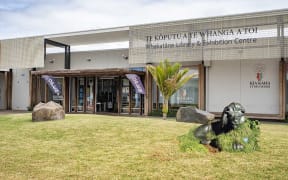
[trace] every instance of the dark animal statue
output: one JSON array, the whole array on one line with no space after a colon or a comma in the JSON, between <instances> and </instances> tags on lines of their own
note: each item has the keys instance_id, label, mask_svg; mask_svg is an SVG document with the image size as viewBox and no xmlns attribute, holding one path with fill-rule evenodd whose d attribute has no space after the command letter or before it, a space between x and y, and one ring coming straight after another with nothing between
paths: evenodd
<instances>
[{"instance_id":1,"label":"dark animal statue","mask_svg":"<svg viewBox=\"0 0 288 180\"><path fill-rule=\"evenodd\" d=\"M213 140L214 139L209 139L209 137L207 137L209 133L213 133L216 135L222 134L223 133L227 133L232 130L235 129L241 124L245 122L245 118L244 116L245 110L243 106L239 103L238 103L232 102L234 103L231 103L227 106L224 109L220 120L212 123L210 124L204 124L200 126L195 130L194 135L199 139L202 144L210 144L212 140L212 146L215 146Z\"/></svg>"}]
</instances>

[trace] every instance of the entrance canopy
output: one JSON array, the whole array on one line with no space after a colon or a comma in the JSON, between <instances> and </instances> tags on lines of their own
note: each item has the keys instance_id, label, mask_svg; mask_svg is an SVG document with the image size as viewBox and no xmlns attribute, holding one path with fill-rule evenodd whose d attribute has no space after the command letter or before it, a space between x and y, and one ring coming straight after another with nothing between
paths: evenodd
<instances>
[{"instance_id":1,"label":"entrance canopy","mask_svg":"<svg viewBox=\"0 0 288 180\"><path fill-rule=\"evenodd\" d=\"M53 41L72 46L84 45L106 43L117 42L128 41L129 39L129 27L119 27L117 28L111 28L94 30L86 31L75 32L46 35L45 38Z\"/></svg>"},{"instance_id":2,"label":"entrance canopy","mask_svg":"<svg viewBox=\"0 0 288 180\"><path fill-rule=\"evenodd\" d=\"M78 70L64 70L46 71L31 71L32 75L43 75L60 76L64 77L73 76L123 76L127 74L132 74L143 75L146 73L144 72L126 69L120 69L114 68L112 69L96 69Z\"/></svg>"},{"instance_id":3,"label":"entrance canopy","mask_svg":"<svg viewBox=\"0 0 288 180\"><path fill-rule=\"evenodd\" d=\"M119 27L115 28L110 28L93 30L74 32L54 34L42 36L29 37L23 38L10 39L0 40L0 69L9 69L32 68L39 68L44 67L44 58L46 55L46 44L48 48L54 47L50 43L45 43L45 49L44 46L44 41L54 42L58 44L61 44L70 48L70 46L92 45L119 42L129 42L129 27ZM69 70L69 64L65 65L66 68L67 66Z\"/></svg>"},{"instance_id":4,"label":"entrance canopy","mask_svg":"<svg viewBox=\"0 0 288 180\"><path fill-rule=\"evenodd\" d=\"M64 51L59 51L59 48L54 49L50 47L65 47L65 69L70 69L70 62L71 56L70 52L93 51L97 50L112 49L117 49L122 48L120 46L126 43L128 46L129 34L129 27L118 27L116 28L110 28L93 30L74 32L63 33L57 34L47 35L43 38L45 38L45 56L50 53L57 52L57 51L62 53ZM46 52L46 47L49 48Z\"/></svg>"}]
</instances>

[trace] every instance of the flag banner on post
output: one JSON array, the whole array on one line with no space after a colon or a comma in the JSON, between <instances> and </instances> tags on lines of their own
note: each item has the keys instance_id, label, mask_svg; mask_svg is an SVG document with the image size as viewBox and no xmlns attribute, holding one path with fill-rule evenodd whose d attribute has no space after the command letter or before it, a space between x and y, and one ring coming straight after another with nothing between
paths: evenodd
<instances>
[{"instance_id":1,"label":"flag banner on post","mask_svg":"<svg viewBox=\"0 0 288 180\"><path fill-rule=\"evenodd\" d=\"M47 75L42 75L42 77L48 85L51 91L58 96L61 95L61 88L57 81L51 76Z\"/></svg>"},{"instance_id":2,"label":"flag banner on post","mask_svg":"<svg viewBox=\"0 0 288 180\"><path fill-rule=\"evenodd\" d=\"M145 90L143 85L139 76L135 74L126 74L126 77L129 79L136 91L136 93L143 94L145 94Z\"/></svg>"}]
</instances>

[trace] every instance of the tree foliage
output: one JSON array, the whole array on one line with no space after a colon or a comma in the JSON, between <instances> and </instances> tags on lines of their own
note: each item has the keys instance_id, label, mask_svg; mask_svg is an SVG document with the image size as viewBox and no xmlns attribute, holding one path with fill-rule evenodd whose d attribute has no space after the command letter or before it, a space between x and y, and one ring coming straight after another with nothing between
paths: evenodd
<instances>
[{"instance_id":1,"label":"tree foliage","mask_svg":"<svg viewBox=\"0 0 288 180\"><path fill-rule=\"evenodd\" d=\"M172 64L167 60L169 59L165 59L163 63L162 60L157 66L149 65L147 65L147 68L149 72L150 72L158 87L163 96L163 106L162 110L163 114L163 119L166 119L168 111L168 102L170 97L188 81L194 76L196 75L192 74L187 75L189 74L186 73L190 70L188 68L182 69L181 68L181 64L177 63Z\"/></svg>"}]
</instances>

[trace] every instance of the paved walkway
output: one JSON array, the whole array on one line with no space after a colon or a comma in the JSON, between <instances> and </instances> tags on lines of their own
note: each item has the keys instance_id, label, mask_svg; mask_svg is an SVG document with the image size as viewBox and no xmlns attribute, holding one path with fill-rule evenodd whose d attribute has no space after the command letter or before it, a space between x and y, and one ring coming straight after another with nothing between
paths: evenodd
<instances>
[{"instance_id":1,"label":"paved walkway","mask_svg":"<svg viewBox=\"0 0 288 180\"><path fill-rule=\"evenodd\" d=\"M27 113L33 113L31 111L19 110L0 110L0 115L3 114L12 114Z\"/></svg>"},{"instance_id":2,"label":"paved walkway","mask_svg":"<svg viewBox=\"0 0 288 180\"><path fill-rule=\"evenodd\" d=\"M12 114L16 114L27 113L31 113L32 115L32 111L20 110L0 110L0 117L1 115ZM274 123L278 124L282 123L286 125L288 124L285 120L274 120L267 119L263 120L260 120L260 123ZM154 118L161 119L161 117L158 117L148 116L150 118ZM65 113L68 114L78 114L76 113ZM141 117L145 118L146 116L138 116ZM128 117L131 117L131 115L128 115ZM170 119L174 119L176 118L172 118ZM114 115L116 114L111 114Z\"/></svg>"}]
</instances>

